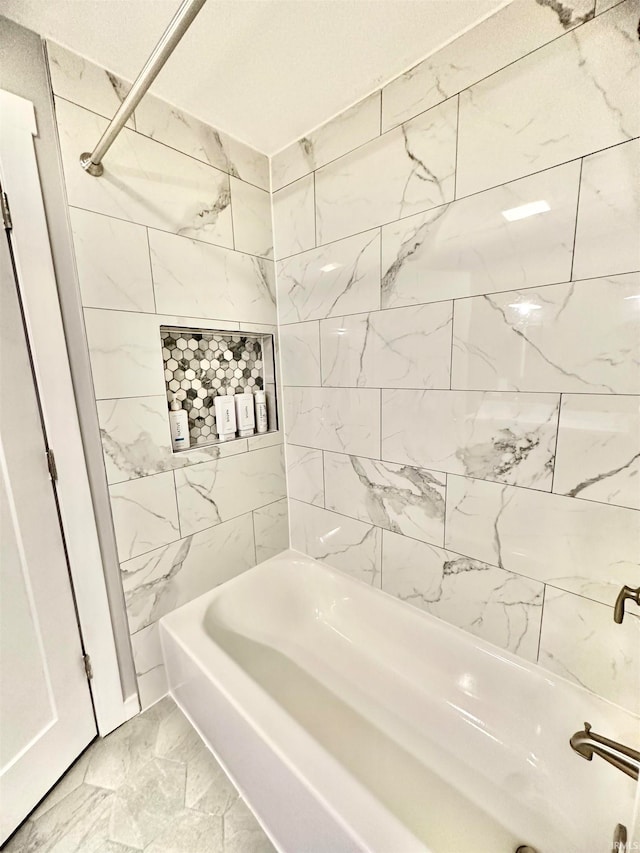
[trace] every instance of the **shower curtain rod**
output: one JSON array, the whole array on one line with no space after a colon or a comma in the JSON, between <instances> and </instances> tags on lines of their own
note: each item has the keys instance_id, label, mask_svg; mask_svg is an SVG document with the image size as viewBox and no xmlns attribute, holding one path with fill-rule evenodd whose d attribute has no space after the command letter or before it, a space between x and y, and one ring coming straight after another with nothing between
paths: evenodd
<instances>
[{"instance_id":1,"label":"shower curtain rod","mask_svg":"<svg viewBox=\"0 0 640 853\"><path fill-rule=\"evenodd\" d=\"M111 146L155 78L207 0L184 0L179 8L128 93L92 152L85 152L80 157L80 164L87 173L97 177L103 175L102 159Z\"/></svg>"}]
</instances>

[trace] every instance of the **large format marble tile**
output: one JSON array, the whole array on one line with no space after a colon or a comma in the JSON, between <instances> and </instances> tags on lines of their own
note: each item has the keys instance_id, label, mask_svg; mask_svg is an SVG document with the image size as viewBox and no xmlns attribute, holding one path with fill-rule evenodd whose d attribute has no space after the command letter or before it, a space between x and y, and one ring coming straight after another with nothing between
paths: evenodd
<instances>
[{"instance_id":1,"label":"large format marble tile","mask_svg":"<svg viewBox=\"0 0 640 853\"><path fill-rule=\"evenodd\" d=\"M68 199L71 205L212 243L232 247L233 239L228 175L126 128L121 131L105 160L105 173L98 179L85 173L78 163L80 153L95 144L106 128L108 121L95 114L59 98L56 102L56 113Z\"/></svg>"},{"instance_id":2,"label":"large format marble tile","mask_svg":"<svg viewBox=\"0 0 640 853\"><path fill-rule=\"evenodd\" d=\"M544 584L534 581L470 558L402 536L383 531L382 589L409 603L467 631L534 662L537 658Z\"/></svg>"},{"instance_id":3,"label":"large format marble tile","mask_svg":"<svg viewBox=\"0 0 640 853\"><path fill-rule=\"evenodd\" d=\"M612 608L547 586L545 597L540 644L539 662L544 667L637 714L640 691L640 619L628 614L622 625L615 625Z\"/></svg>"},{"instance_id":4,"label":"large format marble tile","mask_svg":"<svg viewBox=\"0 0 640 853\"><path fill-rule=\"evenodd\" d=\"M374 140L316 171L317 241L321 244L389 222L450 201L454 196L457 116L457 101L453 99Z\"/></svg>"},{"instance_id":5,"label":"large format marble tile","mask_svg":"<svg viewBox=\"0 0 640 853\"><path fill-rule=\"evenodd\" d=\"M308 250L316 245L316 233L314 199L315 195L314 175L310 174L276 192L272 195L275 256L279 259Z\"/></svg>"},{"instance_id":6,"label":"large format marble tile","mask_svg":"<svg viewBox=\"0 0 640 853\"><path fill-rule=\"evenodd\" d=\"M247 451L247 440L238 440L207 447L197 447L177 453L172 451L168 414L168 405L166 395L158 396L102 400L97 401L98 417L108 483L115 483L188 466Z\"/></svg>"},{"instance_id":7,"label":"large format marble tile","mask_svg":"<svg viewBox=\"0 0 640 853\"><path fill-rule=\"evenodd\" d=\"M159 332L159 320L157 315L95 309L84 309L84 317L96 399L156 395L165 395L165 388Z\"/></svg>"},{"instance_id":8,"label":"large format marble tile","mask_svg":"<svg viewBox=\"0 0 640 853\"><path fill-rule=\"evenodd\" d=\"M573 272L574 280L640 270L640 139L585 157L582 167Z\"/></svg>"},{"instance_id":9,"label":"large format marble tile","mask_svg":"<svg viewBox=\"0 0 640 853\"><path fill-rule=\"evenodd\" d=\"M328 564L372 586L380 588L381 540L381 529L314 506L291 499L290 505L291 547Z\"/></svg>"},{"instance_id":10,"label":"large format marble tile","mask_svg":"<svg viewBox=\"0 0 640 853\"><path fill-rule=\"evenodd\" d=\"M381 93L378 91L341 113L336 117L273 156L271 162L273 191L277 190L367 142L380 134L380 105Z\"/></svg>"},{"instance_id":11,"label":"large format marble tile","mask_svg":"<svg viewBox=\"0 0 640 853\"><path fill-rule=\"evenodd\" d=\"M521 394L498 392L397 390L382 392L382 457L388 460L471 477L550 491L552 479L560 396L552 394Z\"/></svg>"},{"instance_id":12,"label":"large format marble tile","mask_svg":"<svg viewBox=\"0 0 640 853\"><path fill-rule=\"evenodd\" d=\"M293 444L287 443L285 452L286 458L288 496L313 505L324 506L324 487L323 452L312 448L297 446Z\"/></svg>"},{"instance_id":13,"label":"large format marble tile","mask_svg":"<svg viewBox=\"0 0 640 853\"><path fill-rule=\"evenodd\" d=\"M113 485L109 489L113 522L119 558L123 561L152 550L180 538L173 472L167 472Z\"/></svg>"},{"instance_id":14,"label":"large format marble tile","mask_svg":"<svg viewBox=\"0 0 640 853\"><path fill-rule=\"evenodd\" d=\"M591 18L594 13L594 0L576 0L572 2L554 3L537 0L518 0L504 7L384 87L382 94L383 131L407 120L517 60L526 54Z\"/></svg>"},{"instance_id":15,"label":"large format marble tile","mask_svg":"<svg viewBox=\"0 0 640 853\"><path fill-rule=\"evenodd\" d=\"M324 452L325 504L326 508L394 532L439 545L444 544L444 532L446 475L414 467L341 454Z\"/></svg>"},{"instance_id":16,"label":"large format marble tile","mask_svg":"<svg viewBox=\"0 0 640 853\"><path fill-rule=\"evenodd\" d=\"M640 582L640 514L633 510L594 503L542 492L449 475L447 479L447 494L445 547L494 565L612 605L621 585L637 586Z\"/></svg>"},{"instance_id":17,"label":"large format marble tile","mask_svg":"<svg viewBox=\"0 0 640 853\"><path fill-rule=\"evenodd\" d=\"M575 161L384 226L382 230L382 307L396 307L570 280L580 169L580 163ZM535 202L544 202L547 210L509 222L510 211Z\"/></svg>"},{"instance_id":18,"label":"large format marble tile","mask_svg":"<svg viewBox=\"0 0 640 853\"><path fill-rule=\"evenodd\" d=\"M76 263L83 306L90 307L145 312L155 312L155 306L146 228L139 225L78 209L71 208L70 212Z\"/></svg>"},{"instance_id":19,"label":"large format marble tile","mask_svg":"<svg viewBox=\"0 0 640 853\"><path fill-rule=\"evenodd\" d=\"M352 237L290 258L277 264L277 283L279 318L283 324L375 310L380 307L380 236L377 230Z\"/></svg>"},{"instance_id":20,"label":"large format marble tile","mask_svg":"<svg viewBox=\"0 0 640 853\"><path fill-rule=\"evenodd\" d=\"M373 389L345 389L288 387L284 394L286 441L295 444L377 458L380 451L380 392Z\"/></svg>"},{"instance_id":21,"label":"large format marble tile","mask_svg":"<svg viewBox=\"0 0 640 853\"><path fill-rule=\"evenodd\" d=\"M640 386L640 273L612 277L460 300L455 305L452 375L452 388L461 389L596 393L638 393Z\"/></svg>"},{"instance_id":22,"label":"large format marble tile","mask_svg":"<svg viewBox=\"0 0 640 853\"><path fill-rule=\"evenodd\" d=\"M269 190L269 164L268 157L159 98L147 93L136 109L135 115L137 131L219 169L230 175L251 183L265 190Z\"/></svg>"},{"instance_id":23,"label":"large format marble tile","mask_svg":"<svg viewBox=\"0 0 640 853\"><path fill-rule=\"evenodd\" d=\"M175 471L179 514L182 535L186 536L276 501L286 495L286 489L282 446L274 446Z\"/></svg>"},{"instance_id":24,"label":"large format marble tile","mask_svg":"<svg viewBox=\"0 0 640 853\"><path fill-rule=\"evenodd\" d=\"M589 500L640 509L640 396L563 395L560 416L553 491L558 493Z\"/></svg>"},{"instance_id":25,"label":"large format marble tile","mask_svg":"<svg viewBox=\"0 0 640 853\"><path fill-rule=\"evenodd\" d=\"M377 387L448 388L450 384L450 371L452 328L452 302L433 304L339 317L321 321L320 326L323 384L328 386Z\"/></svg>"},{"instance_id":26,"label":"large format marble tile","mask_svg":"<svg viewBox=\"0 0 640 853\"><path fill-rule=\"evenodd\" d=\"M240 517L227 521L139 557L124 562L120 566L130 629L133 634L156 622L164 615L255 565L253 522L251 512Z\"/></svg>"},{"instance_id":27,"label":"large format marble tile","mask_svg":"<svg viewBox=\"0 0 640 853\"><path fill-rule=\"evenodd\" d=\"M276 323L275 290L272 261L205 244L198 240L190 240L151 229L149 236L153 277L157 308L159 312L181 315L194 315L257 323Z\"/></svg>"},{"instance_id":28,"label":"large format marble tile","mask_svg":"<svg viewBox=\"0 0 640 853\"><path fill-rule=\"evenodd\" d=\"M140 702L143 710L151 706L168 693L168 681L160 642L158 622L155 622L131 635L131 646L133 655Z\"/></svg>"},{"instance_id":29,"label":"large format marble tile","mask_svg":"<svg viewBox=\"0 0 640 853\"><path fill-rule=\"evenodd\" d=\"M270 194L250 184L233 177L230 178L232 212L233 216L234 243L236 250L264 257L273 257L273 243Z\"/></svg>"},{"instance_id":30,"label":"large format marble tile","mask_svg":"<svg viewBox=\"0 0 640 853\"><path fill-rule=\"evenodd\" d=\"M130 88L130 83L110 72L54 42L47 40L46 45L52 90L56 95L110 119L115 115ZM135 129L135 119L132 115L126 125ZM87 145L83 150L91 149L93 145L87 140Z\"/></svg>"},{"instance_id":31,"label":"large format marble tile","mask_svg":"<svg viewBox=\"0 0 640 853\"><path fill-rule=\"evenodd\" d=\"M288 501L285 497L280 500L254 511L253 518L257 561L261 562L275 556L288 548L289 544Z\"/></svg>"},{"instance_id":32,"label":"large format marble tile","mask_svg":"<svg viewBox=\"0 0 640 853\"><path fill-rule=\"evenodd\" d=\"M638 0L628 0L604 14L534 52L462 93L460 103L456 193L463 196L640 136L640 100L637 96L640 68L636 32L640 5Z\"/></svg>"},{"instance_id":33,"label":"large format marble tile","mask_svg":"<svg viewBox=\"0 0 640 853\"><path fill-rule=\"evenodd\" d=\"M282 377L284 385L309 386L319 386L321 382L320 361L320 330L318 321L286 325L281 327L279 336L282 368Z\"/></svg>"}]
</instances>

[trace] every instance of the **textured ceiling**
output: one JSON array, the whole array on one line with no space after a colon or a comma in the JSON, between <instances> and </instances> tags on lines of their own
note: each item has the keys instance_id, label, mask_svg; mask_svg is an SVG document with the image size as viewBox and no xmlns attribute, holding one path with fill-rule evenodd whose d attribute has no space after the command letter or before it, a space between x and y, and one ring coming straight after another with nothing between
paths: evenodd
<instances>
[{"instance_id":1,"label":"textured ceiling","mask_svg":"<svg viewBox=\"0 0 640 853\"><path fill-rule=\"evenodd\" d=\"M270 155L310 131L505 4L505 0L209 0L151 88L157 95ZM178 6L177 0L0 0L0 13L56 41L127 79L135 77Z\"/></svg>"}]
</instances>

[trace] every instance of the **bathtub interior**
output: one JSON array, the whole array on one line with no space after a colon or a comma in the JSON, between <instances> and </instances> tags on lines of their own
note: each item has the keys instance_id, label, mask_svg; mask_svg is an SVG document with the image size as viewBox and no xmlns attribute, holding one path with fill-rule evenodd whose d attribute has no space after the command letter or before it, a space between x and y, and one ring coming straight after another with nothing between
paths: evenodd
<instances>
[{"instance_id":1,"label":"bathtub interior","mask_svg":"<svg viewBox=\"0 0 640 853\"><path fill-rule=\"evenodd\" d=\"M541 851L609 849L614 816L632 805L633 785L607 766L594 771L570 751L567 738L589 714L594 727L624 729L635 724L626 713L491 646L293 551L260 565L213 592L201 612L202 628L211 645L235 664L269 700L348 774L432 851L450 851L453 838L459 850L510 852L526 842Z\"/></svg>"}]
</instances>

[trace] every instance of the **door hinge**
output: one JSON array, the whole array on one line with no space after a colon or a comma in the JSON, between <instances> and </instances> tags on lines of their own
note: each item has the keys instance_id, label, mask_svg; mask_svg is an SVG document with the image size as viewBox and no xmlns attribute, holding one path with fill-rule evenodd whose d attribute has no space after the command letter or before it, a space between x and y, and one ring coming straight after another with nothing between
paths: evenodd
<instances>
[{"instance_id":1,"label":"door hinge","mask_svg":"<svg viewBox=\"0 0 640 853\"><path fill-rule=\"evenodd\" d=\"M85 672L88 679L91 680L93 677L93 671L90 656L86 652L83 656Z\"/></svg>"},{"instance_id":2,"label":"door hinge","mask_svg":"<svg viewBox=\"0 0 640 853\"><path fill-rule=\"evenodd\" d=\"M48 449L46 453L48 468L50 474L51 480L55 482L58 480L58 476L56 463L54 453L52 449Z\"/></svg>"},{"instance_id":3,"label":"door hinge","mask_svg":"<svg viewBox=\"0 0 640 853\"><path fill-rule=\"evenodd\" d=\"M7 195L4 191L0 191L0 206L2 211L2 215L3 225L5 230L12 230L12 225L11 214Z\"/></svg>"}]
</instances>

